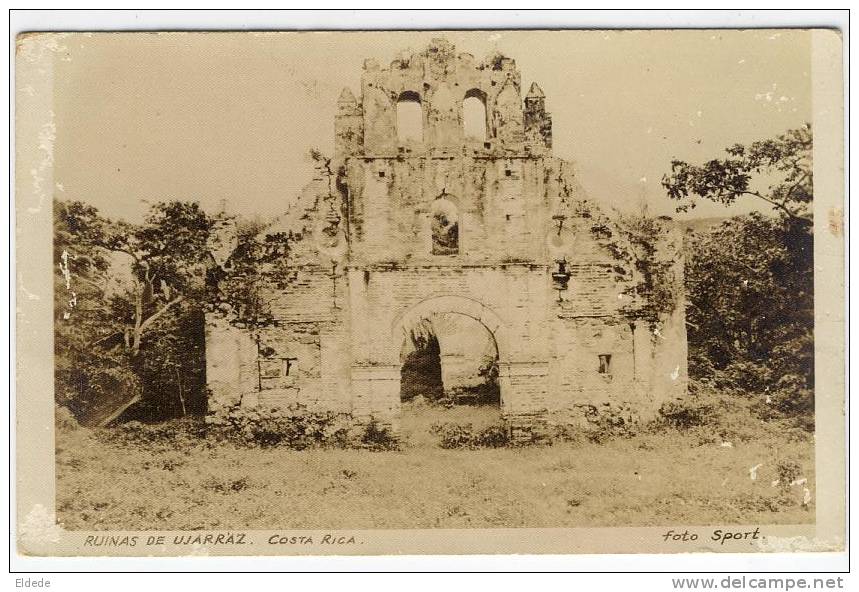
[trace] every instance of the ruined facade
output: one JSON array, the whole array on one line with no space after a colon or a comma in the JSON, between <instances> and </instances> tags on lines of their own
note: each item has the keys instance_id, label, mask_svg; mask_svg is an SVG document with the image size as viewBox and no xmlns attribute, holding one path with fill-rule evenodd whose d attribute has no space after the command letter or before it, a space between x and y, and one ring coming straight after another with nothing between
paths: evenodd
<instances>
[{"instance_id":1,"label":"ruined facade","mask_svg":"<svg viewBox=\"0 0 859 592\"><path fill-rule=\"evenodd\" d=\"M207 370L212 414L236 407L283 408L296 405L347 413L359 421L375 418L395 425L401 404L402 363L414 328L427 322L452 327L449 334L485 333L495 352L501 411L512 427L548 421L570 421L606 406L624 407L641 416L653 413L663 401L686 393L686 350L679 237L665 224L654 235L655 252L644 255L627 233L583 197L572 165L552 155L552 122L544 94L535 82L522 98L521 76L513 59L496 54L481 62L436 39L425 50L394 60L387 68L367 59L358 96L346 88L336 104L335 153L284 216L261 234L262 241L286 237L289 265L270 267L270 278L259 288L269 316L263 325L240 321L230 303L212 311L207 318ZM451 382L471 342L438 332L442 374ZM230 267L230 240L214 256L219 265ZM407 131L409 112L417 119Z\"/></svg>"}]
</instances>

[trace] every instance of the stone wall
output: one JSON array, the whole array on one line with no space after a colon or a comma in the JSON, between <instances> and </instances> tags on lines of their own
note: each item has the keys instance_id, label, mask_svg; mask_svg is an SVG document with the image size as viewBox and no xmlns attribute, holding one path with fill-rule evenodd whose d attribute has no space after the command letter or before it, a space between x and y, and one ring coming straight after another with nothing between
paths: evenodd
<instances>
[{"instance_id":1,"label":"stone wall","mask_svg":"<svg viewBox=\"0 0 859 592\"><path fill-rule=\"evenodd\" d=\"M348 380L350 362L349 339L348 290L344 276L318 266L296 268L286 288L280 290L270 285L263 297L268 302L271 318L264 326L250 327L237 323L226 314L215 312L207 314L207 381L210 389L209 412L223 413L236 406L252 407L256 406L286 408L299 404L313 410L351 412L350 391Z\"/></svg>"},{"instance_id":2,"label":"stone wall","mask_svg":"<svg viewBox=\"0 0 859 592\"><path fill-rule=\"evenodd\" d=\"M352 263L423 262L438 260L432 253L431 216L434 200L443 199L453 203L457 211L459 230L459 247L458 260L465 264L498 261L543 261L546 238L546 221L551 215L553 185L545 181L556 169L554 160L532 157L477 158L471 155L458 158L349 158L344 166L346 173L341 181L349 187L350 223L354 231L351 254Z\"/></svg>"},{"instance_id":3,"label":"stone wall","mask_svg":"<svg viewBox=\"0 0 859 592\"><path fill-rule=\"evenodd\" d=\"M454 47L443 39L432 40L426 50L397 58L385 69L374 60L365 60L361 83L360 121L351 118L358 113L358 101L350 91L341 95L336 128L337 143L347 151L363 150L364 154L377 157L416 153L457 153L464 146L481 150L503 150L512 146L518 151L526 141L526 127L521 95L521 76L513 59L496 54L481 62L468 53L456 53ZM528 96L528 130L539 130L527 135L527 146L535 153L551 146L551 118L540 101L542 92L533 86ZM423 142L412 144L397 142L397 104L400 100L420 103L423 123ZM463 101L470 97L479 99L485 108L487 130L485 141L475 145L463 132ZM353 137L361 137L361 143L353 143Z\"/></svg>"}]
</instances>

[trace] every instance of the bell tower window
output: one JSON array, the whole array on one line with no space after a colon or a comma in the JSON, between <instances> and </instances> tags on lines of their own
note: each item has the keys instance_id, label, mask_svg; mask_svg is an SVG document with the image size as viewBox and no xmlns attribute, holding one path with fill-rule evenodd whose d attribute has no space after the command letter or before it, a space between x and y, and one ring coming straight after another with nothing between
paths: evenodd
<instances>
[{"instance_id":1,"label":"bell tower window","mask_svg":"<svg viewBox=\"0 0 859 592\"><path fill-rule=\"evenodd\" d=\"M476 89L473 89L467 92L463 104L463 132L467 141L485 143L488 138L487 129L487 114L485 96L483 92Z\"/></svg>"},{"instance_id":2,"label":"bell tower window","mask_svg":"<svg viewBox=\"0 0 859 592\"><path fill-rule=\"evenodd\" d=\"M415 143L419 143L423 142L423 118L422 107L419 95L414 92L408 91L402 93L399 98L396 105L397 129L397 136L399 144Z\"/></svg>"}]
</instances>

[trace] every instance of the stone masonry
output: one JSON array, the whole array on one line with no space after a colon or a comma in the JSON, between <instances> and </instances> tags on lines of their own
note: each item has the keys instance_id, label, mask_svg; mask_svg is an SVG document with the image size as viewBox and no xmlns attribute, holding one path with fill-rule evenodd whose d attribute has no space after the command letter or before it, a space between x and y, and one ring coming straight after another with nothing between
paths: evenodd
<instances>
[{"instance_id":1,"label":"stone masonry","mask_svg":"<svg viewBox=\"0 0 859 592\"><path fill-rule=\"evenodd\" d=\"M440 38L420 52L393 60L387 68L367 59L358 96L344 88L335 108L335 152L327 172L314 179L264 235L287 234L293 238L287 287L268 286L265 296L275 322L254 329L232 321L226 308L207 315L207 367L211 414L238 406L287 407L294 405L346 413L361 422L374 418L396 426L400 405L401 362L407 335L417 324L444 316L468 320L487 333L496 346L502 413L513 427L547 421L569 422L607 406L623 407L642 417L653 413L666 400L686 392L686 339L682 295L656 316L644 316L648 296L637 289L641 272L626 253L636 253L613 222L583 197L573 165L552 155L552 122L544 94L535 82L522 98L521 77L514 60L498 54L479 61ZM666 280L682 287L681 240L666 221L656 258L670 264ZM476 106L483 134L465 134L465 103ZM403 135L408 110L418 114L418 137ZM442 362L464 354L440 339ZM229 265L229 247L212 256L219 265Z\"/></svg>"}]
</instances>

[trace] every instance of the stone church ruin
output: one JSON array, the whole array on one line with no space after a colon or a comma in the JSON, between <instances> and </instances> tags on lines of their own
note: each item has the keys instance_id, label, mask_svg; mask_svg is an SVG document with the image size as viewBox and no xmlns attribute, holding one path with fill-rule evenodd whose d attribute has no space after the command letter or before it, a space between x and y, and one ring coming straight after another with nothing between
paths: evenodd
<instances>
[{"instance_id":1,"label":"stone church ruin","mask_svg":"<svg viewBox=\"0 0 859 592\"><path fill-rule=\"evenodd\" d=\"M387 68L366 59L359 94L345 88L336 103L334 156L320 159L320 173L289 206L288 211L256 237L267 257L246 279L247 290L256 290L257 316L251 318L227 298L207 314L207 374L210 414L222 414L236 408L300 408L349 414L358 424L373 419L396 427L402 402L418 395L476 398L498 405L510 429L578 421L611 407L641 417L653 414L663 402L686 393L686 347L680 237L666 219L649 222L649 244L583 197L573 165L552 155L553 123L542 89L534 82L522 98L521 75L513 59L495 54L480 62L444 40L433 40L425 50L395 59ZM222 274L237 273L235 225L225 219L210 252Z\"/></svg>"}]
</instances>

